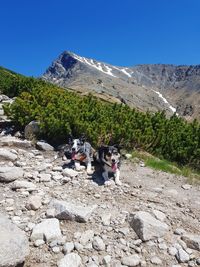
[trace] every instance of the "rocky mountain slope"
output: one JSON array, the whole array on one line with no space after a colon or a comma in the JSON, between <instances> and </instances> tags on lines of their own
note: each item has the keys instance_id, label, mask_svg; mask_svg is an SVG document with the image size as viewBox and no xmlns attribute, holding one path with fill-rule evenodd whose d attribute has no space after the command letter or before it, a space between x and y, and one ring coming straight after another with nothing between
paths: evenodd
<instances>
[{"instance_id":1,"label":"rocky mountain slope","mask_svg":"<svg viewBox=\"0 0 200 267\"><path fill-rule=\"evenodd\" d=\"M101 174L98 170L94 171L93 176L87 176L86 171L76 172L66 166L67 161L54 157L58 155L51 146L43 142L38 142L36 148L29 141L6 135L3 130L0 136L0 230L1 235L0 250L0 267L15 266L25 260L24 267L48 267L52 266L65 267L92 267L105 266L109 267L142 266L151 267L156 266L165 267L196 266L200 264L200 234L199 229L200 219L200 186L189 185L184 177L174 175L152 170L144 166L142 162L133 163L127 160L123 161L121 169L122 187L116 186L113 182L108 186L103 185Z\"/></svg>"},{"instance_id":2,"label":"rocky mountain slope","mask_svg":"<svg viewBox=\"0 0 200 267\"><path fill-rule=\"evenodd\" d=\"M98 96L106 98L106 96L112 97L112 101L120 101L129 105L136 107L141 110L146 110L155 111L164 109L170 115L177 110L179 115L193 117L198 117L200 111L199 104L200 99L199 95L200 85L200 65L196 66L184 66L164 65L160 64L154 65L140 65L132 67L120 67L97 61L93 59L82 57L70 52L64 51L52 64L43 75L43 79L64 87L68 87L83 92L96 92Z\"/></svg>"}]
</instances>

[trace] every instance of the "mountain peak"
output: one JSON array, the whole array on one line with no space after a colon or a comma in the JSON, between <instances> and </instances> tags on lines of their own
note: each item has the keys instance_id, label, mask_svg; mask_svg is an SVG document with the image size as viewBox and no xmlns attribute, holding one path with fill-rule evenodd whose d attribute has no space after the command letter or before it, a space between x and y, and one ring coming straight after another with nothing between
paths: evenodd
<instances>
[{"instance_id":1,"label":"mountain peak","mask_svg":"<svg viewBox=\"0 0 200 267\"><path fill-rule=\"evenodd\" d=\"M91 92L111 97L123 102L131 106L144 110L156 111L165 109L167 113L171 114L176 111L181 115L188 115L188 106L195 114L195 105L198 105L196 97L194 100L188 97L188 91L192 95L200 89L200 70L199 66L179 66L167 64L143 64L132 67L122 67L116 66L89 58L78 55L70 51L64 51L53 63L48 69L43 76L44 79L63 87L71 88L83 92ZM190 111L190 116L194 116L193 115ZM185 95L185 101L182 100ZM196 104L190 104L194 102Z\"/></svg>"}]
</instances>

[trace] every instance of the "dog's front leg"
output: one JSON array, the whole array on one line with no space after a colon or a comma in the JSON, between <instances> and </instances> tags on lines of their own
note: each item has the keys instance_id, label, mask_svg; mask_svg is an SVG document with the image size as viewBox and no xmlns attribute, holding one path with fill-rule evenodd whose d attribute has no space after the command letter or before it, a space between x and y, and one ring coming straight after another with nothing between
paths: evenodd
<instances>
[{"instance_id":1,"label":"dog's front leg","mask_svg":"<svg viewBox=\"0 0 200 267\"><path fill-rule=\"evenodd\" d=\"M122 184L119 178L120 178L120 171L121 170L117 169L114 176L115 176L115 184L117 185L121 185Z\"/></svg>"},{"instance_id":2,"label":"dog's front leg","mask_svg":"<svg viewBox=\"0 0 200 267\"><path fill-rule=\"evenodd\" d=\"M109 181L108 173L105 169L102 174L103 178L105 182Z\"/></svg>"}]
</instances>

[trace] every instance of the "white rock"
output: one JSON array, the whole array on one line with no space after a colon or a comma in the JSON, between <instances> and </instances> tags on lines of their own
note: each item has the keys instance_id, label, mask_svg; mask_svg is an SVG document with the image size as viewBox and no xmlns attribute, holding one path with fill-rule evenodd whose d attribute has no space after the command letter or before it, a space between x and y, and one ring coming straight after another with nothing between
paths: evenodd
<instances>
[{"instance_id":1,"label":"white rock","mask_svg":"<svg viewBox=\"0 0 200 267\"><path fill-rule=\"evenodd\" d=\"M110 255L106 255L105 257L104 255L102 262L104 266L109 267L110 267L111 260L111 256Z\"/></svg>"},{"instance_id":2,"label":"white rock","mask_svg":"<svg viewBox=\"0 0 200 267\"><path fill-rule=\"evenodd\" d=\"M55 216L55 209L54 208L52 209L47 209L46 212L46 217L49 218L54 218Z\"/></svg>"},{"instance_id":3,"label":"white rock","mask_svg":"<svg viewBox=\"0 0 200 267\"><path fill-rule=\"evenodd\" d=\"M40 182L50 182L51 180L51 174L46 173L42 173L38 175L38 176L40 180Z\"/></svg>"},{"instance_id":4,"label":"white rock","mask_svg":"<svg viewBox=\"0 0 200 267\"><path fill-rule=\"evenodd\" d=\"M25 258L28 256L29 252L29 245L28 240L24 232L21 230L5 217L2 215L0 215L0 267L13 266L15 266L24 262Z\"/></svg>"},{"instance_id":5,"label":"white rock","mask_svg":"<svg viewBox=\"0 0 200 267\"><path fill-rule=\"evenodd\" d=\"M78 222L87 222L90 217L92 213L97 207L97 205L89 206L83 205L85 204L73 203L72 201L66 202L68 201L61 201L54 199L50 202L50 208L54 208L55 210L55 217L59 219L70 220L74 220Z\"/></svg>"},{"instance_id":6,"label":"white rock","mask_svg":"<svg viewBox=\"0 0 200 267\"><path fill-rule=\"evenodd\" d=\"M79 242L83 245L85 246L88 242L93 240L94 235L94 231L92 230L88 230L84 232L81 236Z\"/></svg>"},{"instance_id":7,"label":"white rock","mask_svg":"<svg viewBox=\"0 0 200 267\"><path fill-rule=\"evenodd\" d=\"M58 262L58 267L80 267L82 263L81 259L79 255L75 253L72 253L68 254L62 259Z\"/></svg>"},{"instance_id":8,"label":"white rock","mask_svg":"<svg viewBox=\"0 0 200 267\"><path fill-rule=\"evenodd\" d=\"M127 153L126 155L125 153L125 158L128 159L132 158L132 155Z\"/></svg>"},{"instance_id":9,"label":"white rock","mask_svg":"<svg viewBox=\"0 0 200 267\"><path fill-rule=\"evenodd\" d=\"M169 255L174 256L177 254L177 248L176 248L172 246L168 248L168 251Z\"/></svg>"},{"instance_id":10,"label":"white rock","mask_svg":"<svg viewBox=\"0 0 200 267\"><path fill-rule=\"evenodd\" d=\"M18 158L18 156L7 149L1 148L0 149L0 160L8 160L13 162L14 161Z\"/></svg>"},{"instance_id":11,"label":"white rock","mask_svg":"<svg viewBox=\"0 0 200 267\"><path fill-rule=\"evenodd\" d=\"M156 218L157 219L161 221L162 222L166 219L166 215L162 212L157 210L153 210L153 213Z\"/></svg>"},{"instance_id":12,"label":"white rock","mask_svg":"<svg viewBox=\"0 0 200 267\"><path fill-rule=\"evenodd\" d=\"M68 254L74 250L74 243L72 242L68 242L64 244L63 249L64 254Z\"/></svg>"},{"instance_id":13,"label":"white rock","mask_svg":"<svg viewBox=\"0 0 200 267\"><path fill-rule=\"evenodd\" d=\"M156 265L160 265L161 267L162 263L162 260L159 258L155 256L151 258L151 263Z\"/></svg>"},{"instance_id":14,"label":"white rock","mask_svg":"<svg viewBox=\"0 0 200 267\"><path fill-rule=\"evenodd\" d=\"M156 219L150 214L148 212L140 211L133 216L133 217L130 223L131 226L134 230L138 236L138 237L144 241L145 241L161 237L165 235L168 230L168 225Z\"/></svg>"},{"instance_id":15,"label":"white rock","mask_svg":"<svg viewBox=\"0 0 200 267\"><path fill-rule=\"evenodd\" d=\"M102 221L102 223L105 227L106 226L110 225L111 217L111 213L104 213L104 215L103 213L101 217Z\"/></svg>"},{"instance_id":16,"label":"white rock","mask_svg":"<svg viewBox=\"0 0 200 267\"><path fill-rule=\"evenodd\" d=\"M182 240L186 243L187 247L191 248L192 249L196 249L194 250L200 251L200 235L189 234L185 234L182 236Z\"/></svg>"},{"instance_id":17,"label":"white rock","mask_svg":"<svg viewBox=\"0 0 200 267\"><path fill-rule=\"evenodd\" d=\"M41 150L48 151L53 151L54 150L53 146L52 146L45 142L40 142L40 141L36 143L36 147Z\"/></svg>"},{"instance_id":18,"label":"white rock","mask_svg":"<svg viewBox=\"0 0 200 267\"><path fill-rule=\"evenodd\" d=\"M15 137L11 136L4 136L6 137L2 137L0 140L0 145L5 146L14 146L22 148L30 148L32 146L31 142L30 142L26 140L21 140Z\"/></svg>"},{"instance_id":19,"label":"white rock","mask_svg":"<svg viewBox=\"0 0 200 267\"><path fill-rule=\"evenodd\" d=\"M11 187L13 190L20 189L26 189L28 191L32 191L36 190L36 185L34 183L26 181L14 181L14 182L11 186Z\"/></svg>"},{"instance_id":20,"label":"white rock","mask_svg":"<svg viewBox=\"0 0 200 267\"><path fill-rule=\"evenodd\" d=\"M181 248L179 248L177 254L176 253L176 257L178 261L178 262L183 263L187 262L190 260L190 256L189 256L187 252L186 254L186 251Z\"/></svg>"},{"instance_id":21,"label":"white rock","mask_svg":"<svg viewBox=\"0 0 200 267\"><path fill-rule=\"evenodd\" d=\"M39 196L31 196L28 200L27 204L26 205L27 209L32 210L38 210L41 206L42 205L41 201L41 197Z\"/></svg>"},{"instance_id":22,"label":"white rock","mask_svg":"<svg viewBox=\"0 0 200 267\"><path fill-rule=\"evenodd\" d=\"M0 182L11 182L19 178L22 178L24 173L22 168L16 167L0 167Z\"/></svg>"},{"instance_id":23,"label":"white rock","mask_svg":"<svg viewBox=\"0 0 200 267\"><path fill-rule=\"evenodd\" d=\"M79 172L78 172L74 170L69 168L65 168L62 172L63 175L69 177L73 178L79 175Z\"/></svg>"},{"instance_id":24,"label":"white rock","mask_svg":"<svg viewBox=\"0 0 200 267\"><path fill-rule=\"evenodd\" d=\"M184 190L188 190L192 188L192 185L189 184L185 184L181 186Z\"/></svg>"},{"instance_id":25,"label":"white rock","mask_svg":"<svg viewBox=\"0 0 200 267\"><path fill-rule=\"evenodd\" d=\"M52 248L52 251L56 254L60 253L60 248L56 246Z\"/></svg>"},{"instance_id":26,"label":"white rock","mask_svg":"<svg viewBox=\"0 0 200 267\"><path fill-rule=\"evenodd\" d=\"M62 236L60 228L59 221L55 218L51 219L47 219L36 225L33 229L31 236L31 240L34 241L38 239L42 239L48 242L61 238Z\"/></svg>"},{"instance_id":27,"label":"white rock","mask_svg":"<svg viewBox=\"0 0 200 267\"><path fill-rule=\"evenodd\" d=\"M74 242L74 246L77 251L83 251L84 248L83 245L77 242Z\"/></svg>"},{"instance_id":28,"label":"white rock","mask_svg":"<svg viewBox=\"0 0 200 267\"><path fill-rule=\"evenodd\" d=\"M123 257L121 261L122 264L128 266L132 267L133 266L137 266L139 265L141 261L140 257L136 254L133 255L129 256L127 256Z\"/></svg>"},{"instance_id":29,"label":"white rock","mask_svg":"<svg viewBox=\"0 0 200 267\"><path fill-rule=\"evenodd\" d=\"M95 236L92 243L94 249L98 251L104 251L105 249L105 245L101 237L97 236Z\"/></svg>"},{"instance_id":30,"label":"white rock","mask_svg":"<svg viewBox=\"0 0 200 267\"><path fill-rule=\"evenodd\" d=\"M182 235L186 233L186 231L185 230L181 228L177 228L174 232L174 234L178 235Z\"/></svg>"},{"instance_id":31,"label":"white rock","mask_svg":"<svg viewBox=\"0 0 200 267\"><path fill-rule=\"evenodd\" d=\"M35 247L39 247L45 244L45 241L41 239L39 239L35 241L34 244Z\"/></svg>"}]
</instances>

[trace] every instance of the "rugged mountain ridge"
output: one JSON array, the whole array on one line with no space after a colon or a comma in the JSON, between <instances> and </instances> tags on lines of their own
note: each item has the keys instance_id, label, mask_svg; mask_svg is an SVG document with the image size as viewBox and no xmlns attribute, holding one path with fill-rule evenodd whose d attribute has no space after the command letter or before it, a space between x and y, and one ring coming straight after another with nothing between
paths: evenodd
<instances>
[{"instance_id":1,"label":"rugged mountain ridge","mask_svg":"<svg viewBox=\"0 0 200 267\"><path fill-rule=\"evenodd\" d=\"M198 117L200 110L198 106L200 99L199 95L200 85L200 65L194 66L180 66L159 64L145 65L139 65L131 67L120 67L101 62L91 59L79 56L71 52L65 51L56 59L43 75L42 78L48 81L64 87L68 87L83 92L92 92L97 94L102 97L110 97L113 101L122 102L144 111L148 110L152 111L165 110L170 115L176 111L178 114L183 116Z\"/></svg>"}]
</instances>

